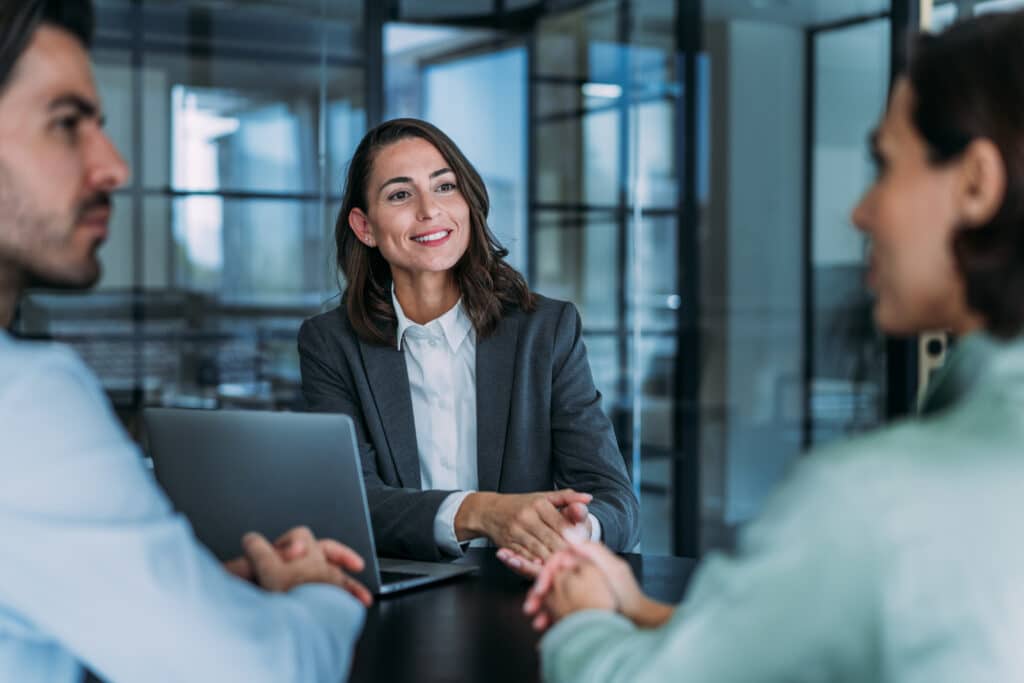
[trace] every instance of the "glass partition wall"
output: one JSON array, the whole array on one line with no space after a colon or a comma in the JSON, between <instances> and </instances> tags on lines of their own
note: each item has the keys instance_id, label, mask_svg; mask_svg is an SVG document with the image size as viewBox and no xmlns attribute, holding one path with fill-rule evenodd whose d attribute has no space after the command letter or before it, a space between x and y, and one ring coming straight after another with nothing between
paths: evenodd
<instances>
[{"instance_id":1,"label":"glass partition wall","mask_svg":"<svg viewBox=\"0 0 1024 683\"><path fill-rule=\"evenodd\" d=\"M98 0L94 59L111 135L133 169L129 185L117 192L110 240L100 251L105 271L96 291L78 296L36 294L27 297L20 312L20 330L27 335L56 337L74 343L97 372L120 410L128 416L144 404L278 408L292 403L299 380L294 338L299 323L337 292L330 236L345 163L366 127L360 2L251 2L240 8L212 2L138 2Z\"/></svg>"},{"instance_id":2,"label":"glass partition wall","mask_svg":"<svg viewBox=\"0 0 1024 683\"><path fill-rule=\"evenodd\" d=\"M303 318L339 304L333 233L347 161L363 132L383 118L424 117L448 132L481 172L492 198L491 226L536 292L576 303L592 369L642 505L642 551L694 555L730 544L736 528L752 517L806 445L878 423L886 389L886 357L857 292L864 247L846 221L846 209L868 178L862 137L884 104L889 58L890 1L862 0L856 3L639 0L544 2L537 0L262 0L97 0L98 30L94 59L112 136L132 166L132 181L118 193L101 284L89 294L33 292L24 300L14 329L25 336L70 341L97 373L130 428L142 405L287 409L297 407L299 380L296 333Z\"/></svg>"}]
</instances>

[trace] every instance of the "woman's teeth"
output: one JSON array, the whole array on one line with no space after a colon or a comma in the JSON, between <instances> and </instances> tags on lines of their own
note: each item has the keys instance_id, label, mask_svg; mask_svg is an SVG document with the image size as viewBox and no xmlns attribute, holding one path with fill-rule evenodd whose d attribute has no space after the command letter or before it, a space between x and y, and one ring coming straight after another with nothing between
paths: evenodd
<instances>
[{"instance_id":1,"label":"woman's teeth","mask_svg":"<svg viewBox=\"0 0 1024 683\"><path fill-rule=\"evenodd\" d=\"M413 238L415 241L423 243L424 242L430 242L438 240L443 238L447 236L448 232L443 230L437 232L422 236Z\"/></svg>"}]
</instances>

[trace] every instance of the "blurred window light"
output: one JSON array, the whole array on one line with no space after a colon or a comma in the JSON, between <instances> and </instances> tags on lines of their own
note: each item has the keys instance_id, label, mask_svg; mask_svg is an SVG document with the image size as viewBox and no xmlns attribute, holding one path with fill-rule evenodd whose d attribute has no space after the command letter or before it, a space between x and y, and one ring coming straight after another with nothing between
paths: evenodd
<instances>
[{"instance_id":1,"label":"blurred window light","mask_svg":"<svg viewBox=\"0 0 1024 683\"><path fill-rule=\"evenodd\" d=\"M584 96L589 97L609 99L617 99L621 97L623 93L622 85L610 83L589 82L583 84L581 88Z\"/></svg>"}]
</instances>

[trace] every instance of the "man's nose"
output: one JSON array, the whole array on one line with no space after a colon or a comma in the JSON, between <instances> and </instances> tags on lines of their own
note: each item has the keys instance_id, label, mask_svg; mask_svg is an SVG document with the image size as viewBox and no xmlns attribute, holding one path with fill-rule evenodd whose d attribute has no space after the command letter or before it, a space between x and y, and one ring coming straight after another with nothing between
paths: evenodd
<instances>
[{"instance_id":1,"label":"man's nose","mask_svg":"<svg viewBox=\"0 0 1024 683\"><path fill-rule=\"evenodd\" d=\"M130 172L127 164L114 145L107 134L102 130L97 130L95 136L90 145L87 174L90 187L94 189L109 192L122 186L127 182Z\"/></svg>"}]
</instances>

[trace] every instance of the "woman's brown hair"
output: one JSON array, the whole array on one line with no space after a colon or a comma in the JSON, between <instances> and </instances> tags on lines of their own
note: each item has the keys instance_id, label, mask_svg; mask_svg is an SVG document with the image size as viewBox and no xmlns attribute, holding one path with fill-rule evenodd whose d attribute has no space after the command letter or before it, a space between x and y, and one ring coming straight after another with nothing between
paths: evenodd
<instances>
[{"instance_id":1,"label":"woman's brown hair","mask_svg":"<svg viewBox=\"0 0 1024 683\"><path fill-rule=\"evenodd\" d=\"M467 250L453 268L454 279L462 298L462 304L479 337L484 338L493 332L503 315L514 308L529 312L535 308L535 300L522 275L504 261L509 252L498 241L488 226L489 200L486 188L478 172L449 137L433 125L417 119L403 118L384 122L367 133L357 147L349 166L342 204L335 227L338 265L347 282L343 300L350 321L358 336L368 342L379 344L395 344L397 321L391 298L392 277L389 265L376 247L369 247L356 238L348 223L350 213L355 207L367 212L368 204L367 187L376 156L382 148L407 138L421 138L432 144L440 153L456 176L459 191L470 208L470 234Z\"/></svg>"},{"instance_id":2,"label":"woman's brown hair","mask_svg":"<svg viewBox=\"0 0 1024 683\"><path fill-rule=\"evenodd\" d=\"M952 245L957 265L965 281L968 307L982 315L990 332L1001 337L1017 336L1024 327L1024 12L984 15L955 25L940 35L922 35L915 43L907 75L914 94L913 124L926 142L932 162L938 165L959 158L973 139L985 138L999 149L1006 175L1005 193L1000 208L987 224L957 231Z\"/></svg>"}]
</instances>

